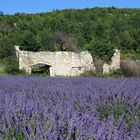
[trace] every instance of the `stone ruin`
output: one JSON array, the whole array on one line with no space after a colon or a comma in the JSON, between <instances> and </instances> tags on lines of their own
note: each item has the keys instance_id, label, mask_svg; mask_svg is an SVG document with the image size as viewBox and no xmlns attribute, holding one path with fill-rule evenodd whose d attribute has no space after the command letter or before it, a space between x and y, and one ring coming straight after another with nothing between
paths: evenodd
<instances>
[{"instance_id":1,"label":"stone ruin","mask_svg":"<svg viewBox=\"0 0 140 140\"><path fill-rule=\"evenodd\" d=\"M34 67L38 67L45 66L46 70L46 73L50 75L51 76L78 76L83 73L87 71L91 71L95 72L96 70L93 57L92 56L88 51L84 51L79 53L62 51L54 52L48 52L50 51L43 52L39 52L23 51L19 49L19 46L15 46L16 51L16 55L18 59L19 63L19 67L20 69L24 69L27 72L25 73L31 74ZM103 63L103 74L108 74L112 72L112 71L120 68L120 51L116 49L114 54L112 58L111 59L111 63L109 64L105 63L104 65Z\"/></svg>"}]
</instances>

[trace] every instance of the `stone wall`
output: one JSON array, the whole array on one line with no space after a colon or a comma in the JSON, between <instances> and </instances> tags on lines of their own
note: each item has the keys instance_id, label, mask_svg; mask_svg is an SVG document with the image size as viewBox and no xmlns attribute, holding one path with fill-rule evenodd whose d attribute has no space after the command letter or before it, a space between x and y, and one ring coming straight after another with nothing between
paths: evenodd
<instances>
[{"instance_id":1,"label":"stone wall","mask_svg":"<svg viewBox=\"0 0 140 140\"><path fill-rule=\"evenodd\" d=\"M45 64L50 66L50 76L58 76L56 75L63 76L78 76L86 71L90 71L91 70L95 72L95 67L92 56L91 55L88 51L86 51L78 53L61 51L57 52L35 52L25 51L21 51L17 45L16 48L15 46L17 58L19 59L19 68L21 69L25 69L26 72L30 74L31 74L32 69L32 65L33 66L37 64ZM108 64L104 64L103 67L103 73L110 73L110 71L114 69L118 69L120 66L120 52L117 50L115 50L115 52L112 58L112 61L110 65Z\"/></svg>"},{"instance_id":2,"label":"stone wall","mask_svg":"<svg viewBox=\"0 0 140 140\"><path fill-rule=\"evenodd\" d=\"M93 63L92 57L90 53L86 51L84 52L79 53L69 52L62 52L64 51L56 52L37 52L23 51L19 50L19 48L20 47L16 46L16 52L17 56L19 59L19 68L21 69L25 69L26 72L30 74L31 74L31 70L33 65L38 64L45 64L50 66L50 76L55 76L59 75L68 76L77 76L83 73L83 72L92 70L95 71L95 67Z\"/></svg>"},{"instance_id":3,"label":"stone wall","mask_svg":"<svg viewBox=\"0 0 140 140\"><path fill-rule=\"evenodd\" d=\"M103 74L108 74L114 71L115 70L119 69L120 67L120 51L116 49L115 48L115 52L111 59L111 60L110 64L105 63L103 66Z\"/></svg>"}]
</instances>

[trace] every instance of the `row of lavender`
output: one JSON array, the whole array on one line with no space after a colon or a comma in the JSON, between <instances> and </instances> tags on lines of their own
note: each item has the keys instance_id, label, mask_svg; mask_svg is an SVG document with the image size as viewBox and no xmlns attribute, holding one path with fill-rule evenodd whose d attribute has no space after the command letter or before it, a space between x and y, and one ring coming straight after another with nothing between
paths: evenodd
<instances>
[{"instance_id":1,"label":"row of lavender","mask_svg":"<svg viewBox=\"0 0 140 140\"><path fill-rule=\"evenodd\" d=\"M95 78L60 78L14 77L0 77L0 139L7 140L13 140L11 139L22 140L26 139L29 140L139 140L140 138L140 79L133 78L129 79L115 79L107 78L109 79Z\"/></svg>"}]
</instances>

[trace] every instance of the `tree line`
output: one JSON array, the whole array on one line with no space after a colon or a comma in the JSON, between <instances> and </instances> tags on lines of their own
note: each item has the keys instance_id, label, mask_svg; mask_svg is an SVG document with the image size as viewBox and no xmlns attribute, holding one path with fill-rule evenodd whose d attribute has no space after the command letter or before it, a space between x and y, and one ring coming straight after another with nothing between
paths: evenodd
<instances>
[{"instance_id":1,"label":"tree line","mask_svg":"<svg viewBox=\"0 0 140 140\"><path fill-rule=\"evenodd\" d=\"M107 59L111 57L113 53L113 49L116 48L120 49L122 52L127 53L131 52L135 54L139 54L140 52L140 9L118 9L114 7L108 8L98 8L75 10L77 9L68 9L60 11L56 10L52 11L54 12L33 14L17 13L14 15L5 15L0 11L0 59L7 59L8 57L15 56L14 46L19 45L22 50L35 51L82 51L86 50L91 51L93 55L97 55L103 58L103 59Z\"/></svg>"}]
</instances>

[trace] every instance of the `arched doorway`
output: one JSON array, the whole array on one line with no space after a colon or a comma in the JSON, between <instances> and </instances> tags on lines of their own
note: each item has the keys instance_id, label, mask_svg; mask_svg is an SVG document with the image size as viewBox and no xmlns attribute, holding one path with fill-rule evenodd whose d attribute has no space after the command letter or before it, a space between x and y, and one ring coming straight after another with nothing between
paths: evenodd
<instances>
[{"instance_id":1,"label":"arched doorway","mask_svg":"<svg viewBox=\"0 0 140 140\"><path fill-rule=\"evenodd\" d=\"M29 67L31 67L31 74L34 75L39 75L50 76L50 68L51 66L46 64L38 63L39 64L35 64Z\"/></svg>"}]
</instances>

